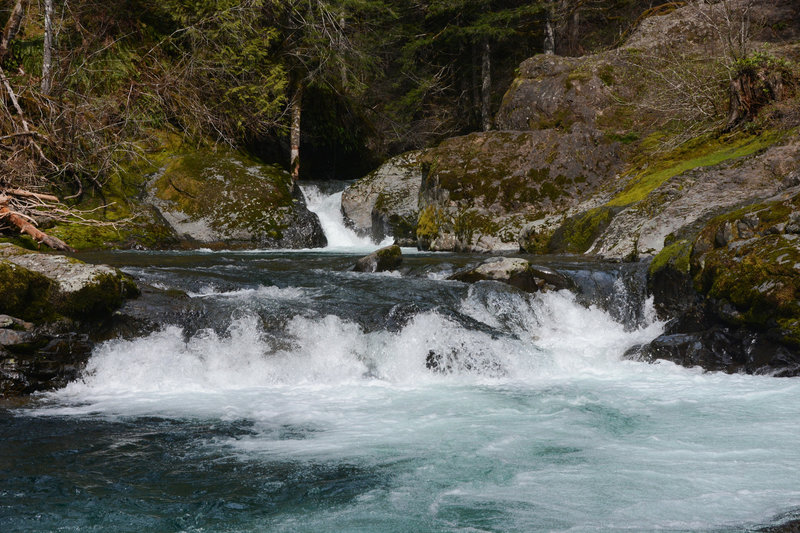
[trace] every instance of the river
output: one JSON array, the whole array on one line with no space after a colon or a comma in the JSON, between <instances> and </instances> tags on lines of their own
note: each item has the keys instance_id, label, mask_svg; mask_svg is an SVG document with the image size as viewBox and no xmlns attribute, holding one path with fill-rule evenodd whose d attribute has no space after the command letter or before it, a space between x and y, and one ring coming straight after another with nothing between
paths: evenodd
<instances>
[{"instance_id":1,"label":"river","mask_svg":"<svg viewBox=\"0 0 800 533\"><path fill-rule=\"evenodd\" d=\"M797 518L800 498L800 379L708 373L667 363L649 364L623 359L626 349L658 336L662 328L642 294L641 276L632 266L594 263L572 257L536 259L571 276L582 289L582 297L561 291L529 296L496 283L465 284L445 279L455 268L481 258L455 254L426 254L406 249L400 273L363 274L349 271L356 258L377 246L348 232L337 218L337 196L307 189L309 204L320 214L331 246L325 250L226 252L108 252L87 257L117 265L154 291L184 292L166 307L163 327L151 332L109 340L96 348L82 379L59 391L38 395L25 405L0 407L0 531L359 531L363 532L492 531L747 531Z\"/></svg>"}]
</instances>

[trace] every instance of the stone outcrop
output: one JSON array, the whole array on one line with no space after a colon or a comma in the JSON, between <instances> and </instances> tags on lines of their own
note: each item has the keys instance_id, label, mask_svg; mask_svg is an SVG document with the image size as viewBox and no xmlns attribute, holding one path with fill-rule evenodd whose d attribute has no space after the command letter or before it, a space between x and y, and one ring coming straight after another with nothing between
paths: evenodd
<instances>
[{"instance_id":1,"label":"stone outcrop","mask_svg":"<svg viewBox=\"0 0 800 533\"><path fill-rule=\"evenodd\" d=\"M596 193L606 178L620 170L618 143L609 142L597 131L576 126L569 132L546 130L522 132L488 132L449 139L422 155L423 180L420 196L420 215L417 226L418 245L421 249L489 252L498 250L519 251L519 235L526 226L534 221L542 227L556 224L563 214Z\"/></svg>"},{"instance_id":2,"label":"stone outcrop","mask_svg":"<svg viewBox=\"0 0 800 533\"><path fill-rule=\"evenodd\" d=\"M173 157L150 184L148 201L153 204L178 236L190 245L223 248L309 248L325 246L326 240L317 216L308 210L300 192L295 188L289 173L275 166L261 164L231 150L219 148L214 152L195 152Z\"/></svg>"},{"instance_id":3,"label":"stone outcrop","mask_svg":"<svg viewBox=\"0 0 800 533\"><path fill-rule=\"evenodd\" d=\"M379 243L389 236L394 237L396 243L405 246L416 246L415 230L419 209L418 200L422 177L422 169L419 163L420 151L405 153L389 160L373 172L346 189L342 196L342 210L346 223L361 236L370 236L374 242Z\"/></svg>"},{"instance_id":4,"label":"stone outcrop","mask_svg":"<svg viewBox=\"0 0 800 533\"><path fill-rule=\"evenodd\" d=\"M366 272L370 273L396 270L402 263L402 253L401 248L397 245L392 245L378 250L368 255L359 259L354 266L355 272Z\"/></svg>"},{"instance_id":5,"label":"stone outcrop","mask_svg":"<svg viewBox=\"0 0 800 533\"><path fill-rule=\"evenodd\" d=\"M139 292L133 281L115 269L102 265L91 265L63 255L46 255L28 251L9 244L0 243L0 318L0 392L3 396L34 392L62 386L76 377L81 366L87 359L92 346L89 333L108 320L126 299L137 296Z\"/></svg>"},{"instance_id":6,"label":"stone outcrop","mask_svg":"<svg viewBox=\"0 0 800 533\"><path fill-rule=\"evenodd\" d=\"M643 357L668 359L686 365L700 365L707 369L783 375L800 375L800 186L796 186L769 200L750 205L714 218L690 238L675 241L656 256L650 268L649 284L659 315L671 320L664 335L638 351Z\"/></svg>"},{"instance_id":7,"label":"stone outcrop","mask_svg":"<svg viewBox=\"0 0 800 533\"><path fill-rule=\"evenodd\" d=\"M547 267L533 265L523 258L495 257L486 260L476 267L466 269L455 273L448 279L471 283L482 281L499 281L528 292L532 292L567 289L576 290L574 282L569 278Z\"/></svg>"}]
</instances>

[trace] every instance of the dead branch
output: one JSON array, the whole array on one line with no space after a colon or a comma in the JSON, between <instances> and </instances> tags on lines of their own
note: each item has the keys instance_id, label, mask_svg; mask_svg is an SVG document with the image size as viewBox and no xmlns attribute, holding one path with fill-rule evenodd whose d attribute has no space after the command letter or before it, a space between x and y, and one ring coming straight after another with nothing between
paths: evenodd
<instances>
[{"instance_id":1,"label":"dead branch","mask_svg":"<svg viewBox=\"0 0 800 533\"><path fill-rule=\"evenodd\" d=\"M4 195L0 197L0 219L6 219L19 229L20 232L29 235L39 243L44 244L52 249L62 251L75 252L75 250L59 239L46 234L37 228L30 222L30 218L18 212L9 209L10 197Z\"/></svg>"},{"instance_id":2,"label":"dead branch","mask_svg":"<svg viewBox=\"0 0 800 533\"><path fill-rule=\"evenodd\" d=\"M11 195L24 198L34 198L42 202L60 203L58 197L52 195L32 192L21 189L8 189L0 193L1 194Z\"/></svg>"}]
</instances>

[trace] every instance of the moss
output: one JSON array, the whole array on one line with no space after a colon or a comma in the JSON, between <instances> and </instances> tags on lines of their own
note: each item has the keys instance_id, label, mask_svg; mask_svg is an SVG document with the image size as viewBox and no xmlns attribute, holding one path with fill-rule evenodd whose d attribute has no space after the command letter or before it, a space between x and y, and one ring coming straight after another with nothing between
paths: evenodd
<instances>
[{"instance_id":1,"label":"moss","mask_svg":"<svg viewBox=\"0 0 800 533\"><path fill-rule=\"evenodd\" d=\"M684 239L672 243L662 249L653 259L649 267L649 275L652 276L665 268L670 267L681 273L689 274L691 265L690 261L692 249L692 242Z\"/></svg>"},{"instance_id":2,"label":"moss","mask_svg":"<svg viewBox=\"0 0 800 533\"><path fill-rule=\"evenodd\" d=\"M419 239L423 239L432 240L439 235L439 217L434 206L426 206L420 213L417 222L416 234Z\"/></svg>"},{"instance_id":3,"label":"moss","mask_svg":"<svg viewBox=\"0 0 800 533\"><path fill-rule=\"evenodd\" d=\"M782 138L782 133L769 132L755 136L735 136L714 138L704 137L697 140L656 159L649 159L647 167L642 170L631 180L626 188L609 202L609 206L625 206L642 200L652 191L672 177L692 169L711 166L753 154L777 142Z\"/></svg>"},{"instance_id":4,"label":"moss","mask_svg":"<svg viewBox=\"0 0 800 533\"><path fill-rule=\"evenodd\" d=\"M97 275L92 281L80 290L57 299L55 303L60 313L64 315L76 318L100 318L107 317L123 303L124 299L138 295L139 291L135 284L127 277L117 274L106 273Z\"/></svg>"},{"instance_id":5,"label":"moss","mask_svg":"<svg viewBox=\"0 0 800 533\"><path fill-rule=\"evenodd\" d=\"M564 86L566 90L571 90L574 86L574 82L587 81L592 78L592 73L586 70L576 69L571 72L565 77Z\"/></svg>"},{"instance_id":6,"label":"moss","mask_svg":"<svg viewBox=\"0 0 800 533\"><path fill-rule=\"evenodd\" d=\"M607 86L612 86L615 84L614 69L613 65L609 64L605 64L599 69L597 74L599 79Z\"/></svg>"},{"instance_id":7,"label":"moss","mask_svg":"<svg viewBox=\"0 0 800 533\"><path fill-rule=\"evenodd\" d=\"M402 257L402 252L400 247L396 245L392 245L381 249L376 252L376 255L379 261L391 261L395 262Z\"/></svg>"},{"instance_id":8,"label":"moss","mask_svg":"<svg viewBox=\"0 0 800 533\"><path fill-rule=\"evenodd\" d=\"M554 233L548 244L548 251L552 253L585 253L608 226L619 209L604 206L592 209L567 219Z\"/></svg>"},{"instance_id":9,"label":"moss","mask_svg":"<svg viewBox=\"0 0 800 533\"><path fill-rule=\"evenodd\" d=\"M27 321L40 322L46 319L53 318L55 314L49 301L52 290L52 282L42 275L5 261L0 261L0 301L0 313L17 317Z\"/></svg>"}]
</instances>

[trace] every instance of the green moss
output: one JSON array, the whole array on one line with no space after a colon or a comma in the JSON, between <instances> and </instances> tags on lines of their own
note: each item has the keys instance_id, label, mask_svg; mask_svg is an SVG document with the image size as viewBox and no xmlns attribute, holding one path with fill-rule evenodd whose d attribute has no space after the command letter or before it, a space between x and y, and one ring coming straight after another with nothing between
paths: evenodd
<instances>
[{"instance_id":1,"label":"green moss","mask_svg":"<svg viewBox=\"0 0 800 533\"><path fill-rule=\"evenodd\" d=\"M548 244L548 251L552 253L585 253L608 226L613 218L619 210L614 208L604 206L592 209L567 219L554 233Z\"/></svg>"},{"instance_id":2,"label":"green moss","mask_svg":"<svg viewBox=\"0 0 800 533\"><path fill-rule=\"evenodd\" d=\"M439 233L439 217L434 206L426 206L420 213L417 223L416 234L419 239L433 240Z\"/></svg>"},{"instance_id":3,"label":"green moss","mask_svg":"<svg viewBox=\"0 0 800 533\"><path fill-rule=\"evenodd\" d=\"M9 315L29 321L39 322L54 316L54 311L49 303L49 299L52 291L52 283L46 277L6 261L0 261L0 301L0 313Z\"/></svg>"},{"instance_id":4,"label":"green moss","mask_svg":"<svg viewBox=\"0 0 800 533\"><path fill-rule=\"evenodd\" d=\"M680 240L670 244L662 249L653 259L649 268L649 273L651 277L657 272L669 266L681 273L690 274L690 262L692 247L692 242L688 240Z\"/></svg>"},{"instance_id":5,"label":"green moss","mask_svg":"<svg viewBox=\"0 0 800 533\"><path fill-rule=\"evenodd\" d=\"M57 299L55 303L60 313L67 316L78 318L102 318L108 316L121 305L126 298L137 296L139 291L135 284L128 278L122 275L106 273L97 275L92 281L80 290Z\"/></svg>"},{"instance_id":6,"label":"green moss","mask_svg":"<svg viewBox=\"0 0 800 533\"><path fill-rule=\"evenodd\" d=\"M692 169L711 166L750 155L779 141L782 136L781 133L770 132L756 136L739 136L715 138L701 138L657 159L651 159L644 170L640 171L629 183L627 187L607 204L611 206L625 206L642 200L652 191L672 177Z\"/></svg>"},{"instance_id":7,"label":"green moss","mask_svg":"<svg viewBox=\"0 0 800 533\"><path fill-rule=\"evenodd\" d=\"M605 64L599 69L597 74L599 79L607 86L613 86L615 83L614 73L614 69L613 65L609 64Z\"/></svg>"}]
</instances>

